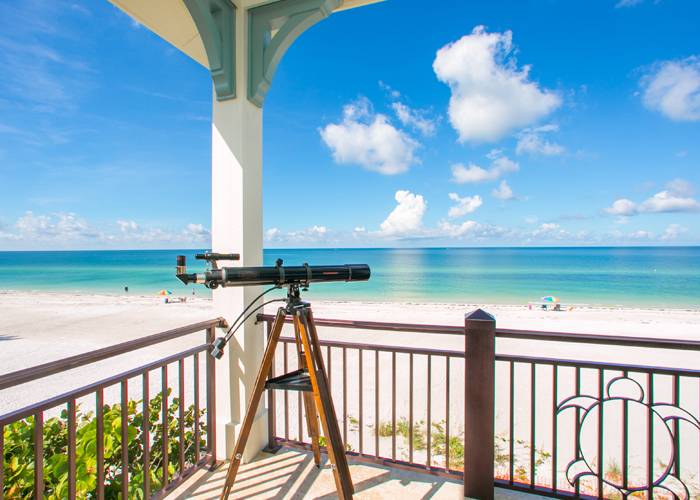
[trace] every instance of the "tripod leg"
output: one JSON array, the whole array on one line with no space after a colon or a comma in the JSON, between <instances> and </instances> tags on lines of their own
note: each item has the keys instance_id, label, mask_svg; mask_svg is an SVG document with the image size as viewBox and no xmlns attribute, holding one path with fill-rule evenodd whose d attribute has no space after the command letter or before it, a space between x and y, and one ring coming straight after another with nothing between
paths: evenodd
<instances>
[{"instance_id":1,"label":"tripod leg","mask_svg":"<svg viewBox=\"0 0 700 500\"><path fill-rule=\"evenodd\" d=\"M340 433L339 426L332 399L330 385L322 356L320 344L312 312L308 307L305 318L309 336L311 343L314 347L314 352L320 372L319 377L327 395L324 402L328 405L327 416L329 428L336 437L333 440L338 450L336 454L337 460L336 464L339 469L340 476L349 487L350 493L354 493L354 485L353 485L346 456L344 443Z\"/></svg>"},{"instance_id":2,"label":"tripod leg","mask_svg":"<svg viewBox=\"0 0 700 500\"><path fill-rule=\"evenodd\" d=\"M309 308L296 312L295 320L299 321L300 336L303 343L316 405L320 414L320 419L327 441L327 450L333 469L334 478L340 500L351 499L354 491L335 412L332 401L318 340L313 323L313 319Z\"/></svg>"},{"instance_id":3,"label":"tripod leg","mask_svg":"<svg viewBox=\"0 0 700 500\"><path fill-rule=\"evenodd\" d=\"M302 395L308 431L311 438L311 444L315 465L320 468L321 455L320 457L320 446L319 439L320 435L317 411L312 394L305 392ZM300 336L298 321L294 317L294 326L296 345L298 357L299 368L308 371L308 368Z\"/></svg>"},{"instance_id":4,"label":"tripod leg","mask_svg":"<svg viewBox=\"0 0 700 500\"><path fill-rule=\"evenodd\" d=\"M277 313L270 336L255 383L254 387L241 428L240 434L231 457L224 485L220 498L227 499L233 485L254 420L271 366L274 359L275 350L282 330L286 313L284 309L280 308Z\"/></svg>"}]
</instances>

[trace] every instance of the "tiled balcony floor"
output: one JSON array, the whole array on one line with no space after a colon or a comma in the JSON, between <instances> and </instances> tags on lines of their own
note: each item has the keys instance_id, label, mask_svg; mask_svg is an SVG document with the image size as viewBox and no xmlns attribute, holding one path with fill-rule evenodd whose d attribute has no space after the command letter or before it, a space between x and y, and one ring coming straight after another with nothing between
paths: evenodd
<instances>
[{"instance_id":1,"label":"tiled balcony floor","mask_svg":"<svg viewBox=\"0 0 700 500\"><path fill-rule=\"evenodd\" d=\"M332 472L326 460L320 470L315 467L312 455L306 452L284 448L274 455L262 453L252 462L241 467L231 497L238 500L275 498L296 499L310 498L317 499L330 499L337 498ZM348 456L357 499L450 499L463 498L461 482L426 474L377 465L355 462ZM218 499L227 469L223 466L213 472L201 471L178 489L168 496L169 499L192 499L203 500ZM527 498L531 499L544 498L539 496L521 494L505 490L496 489L496 499Z\"/></svg>"}]
</instances>

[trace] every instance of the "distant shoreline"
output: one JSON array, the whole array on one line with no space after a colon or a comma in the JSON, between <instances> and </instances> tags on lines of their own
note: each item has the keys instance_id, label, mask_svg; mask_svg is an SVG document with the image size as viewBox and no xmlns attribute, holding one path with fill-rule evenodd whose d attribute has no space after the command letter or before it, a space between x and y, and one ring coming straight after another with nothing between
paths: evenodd
<instances>
[{"instance_id":1,"label":"distant shoreline","mask_svg":"<svg viewBox=\"0 0 700 500\"><path fill-rule=\"evenodd\" d=\"M476 308L528 308L528 302L520 303L508 303L464 301L418 300L399 299L395 300L376 300L355 298L339 299L313 299L314 304L323 304L327 306L347 304L369 306L388 306L393 307L399 305L430 307L437 307L442 306L452 308L461 306L468 310ZM133 293L111 293L99 291L91 292L79 291L26 290L0 289L0 296L13 296L17 297L28 296L37 296L87 298L115 298L138 301L160 302L166 297L155 294ZM651 307L644 305L581 304L565 303L566 306L571 306L575 310L608 311L620 311L681 312L700 313L700 304L697 308L689 307ZM172 297L192 297L197 301L212 302L211 297L203 294L195 295L174 293ZM546 311L552 315L565 314L571 311Z\"/></svg>"}]
</instances>

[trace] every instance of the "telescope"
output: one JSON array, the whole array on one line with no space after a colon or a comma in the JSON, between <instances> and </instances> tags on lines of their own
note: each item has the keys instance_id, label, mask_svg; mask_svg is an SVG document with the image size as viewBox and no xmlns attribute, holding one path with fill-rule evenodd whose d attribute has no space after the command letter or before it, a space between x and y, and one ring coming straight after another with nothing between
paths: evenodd
<instances>
[{"instance_id":1,"label":"telescope","mask_svg":"<svg viewBox=\"0 0 700 500\"><path fill-rule=\"evenodd\" d=\"M212 264L212 268L200 273L187 273L186 264L186 257L182 255L177 256L176 276L186 285L191 283L202 284L211 289L222 287L263 285L272 285L280 287L288 285L306 287L311 283L328 282L368 281L370 277L370 269L368 265L362 264L329 265L323 266L311 266L307 264L300 266L284 266L282 260L278 259L275 266L244 267L218 267L216 260L236 260L240 257L236 254L216 254L208 253L196 255L197 260L206 260Z\"/></svg>"}]
</instances>

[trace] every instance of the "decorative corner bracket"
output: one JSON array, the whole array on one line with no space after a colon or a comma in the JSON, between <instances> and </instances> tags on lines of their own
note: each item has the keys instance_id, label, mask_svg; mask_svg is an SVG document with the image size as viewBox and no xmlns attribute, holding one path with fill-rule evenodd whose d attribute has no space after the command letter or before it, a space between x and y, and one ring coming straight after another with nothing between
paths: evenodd
<instances>
[{"instance_id":1,"label":"decorative corner bracket","mask_svg":"<svg viewBox=\"0 0 700 500\"><path fill-rule=\"evenodd\" d=\"M236 98L235 77L235 6L230 0L183 0L196 26L203 43L209 63L209 67L218 101Z\"/></svg>"},{"instance_id":2,"label":"decorative corner bracket","mask_svg":"<svg viewBox=\"0 0 700 500\"><path fill-rule=\"evenodd\" d=\"M248 72L248 99L261 108L266 94L270 87L275 71L285 52L295 40L299 36L307 29L330 15L333 10L342 5L343 0L282 0L249 9Z\"/></svg>"}]
</instances>

